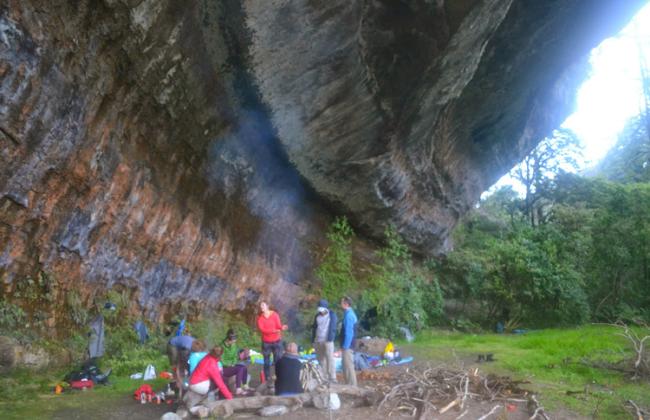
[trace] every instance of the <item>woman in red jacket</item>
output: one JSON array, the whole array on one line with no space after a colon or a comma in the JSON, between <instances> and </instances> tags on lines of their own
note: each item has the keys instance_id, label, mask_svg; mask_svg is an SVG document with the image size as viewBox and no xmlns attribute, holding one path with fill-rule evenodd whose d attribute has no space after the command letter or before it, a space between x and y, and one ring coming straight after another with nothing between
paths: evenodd
<instances>
[{"instance_id":1,"label":"woman in red jacket","mask_svg":"<svg viewBox=\"0 0 650 420\"><path fill-rule=\"evenodd\" d=\"M223 381L221 373L218 364L223 351L222 347L214 347L198 364L191 375L189 383L189 388L191 391L201 395L207 395L211 388L211 382L217 387L223 397L228 400L233 399L231 392Z\"/></svg>"},{"instance_id":2,"label":"woman in red jacket","mask_svg":"<svg viewBox=\"0 0 650 420\"><path fill-rule=\"evenodd\" d=\"M262 352L264 359L264 374L266 379L270 378L270 369L271 363L270 358L272 352L274 365L279 360L283 353L282 332L288 329L287 325L282 325L279 315L275 312L269 309L267 302L263 301L260 304L260 314L257 319L257 325L262 337Z\"/></svg>"}]
</instances>

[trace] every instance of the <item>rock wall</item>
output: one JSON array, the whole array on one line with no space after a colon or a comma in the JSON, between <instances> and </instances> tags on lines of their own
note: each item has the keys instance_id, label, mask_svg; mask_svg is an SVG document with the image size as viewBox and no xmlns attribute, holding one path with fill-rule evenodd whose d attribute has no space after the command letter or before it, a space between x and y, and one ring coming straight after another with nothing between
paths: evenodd
<instances>
[{"instance_id":1,"label":"rock wall","mask_svg":"<svg viewBox=\"0 0 650 420\"><path fill-rule=\"evenodd\" d=\"M284 308L295 308L312 276L314 254L322 245L324 229L333 214L347 214L366 237L379 238L386 224L392 222L416 250L426 253L444 252L452 226L488 186L515 163L567 115L584 71L585 54L605 37L617 31L645 1L529 0L398 1L302 0L185 1L157 0L3 0L0 4L0 274L3 295L10 296L24 278L40 270L55 277L59 296L76 289L86 296L117 285L134 290L140 307L156 315L182 302L240 311L263 295Z\"/></svg>"}]
</instances>

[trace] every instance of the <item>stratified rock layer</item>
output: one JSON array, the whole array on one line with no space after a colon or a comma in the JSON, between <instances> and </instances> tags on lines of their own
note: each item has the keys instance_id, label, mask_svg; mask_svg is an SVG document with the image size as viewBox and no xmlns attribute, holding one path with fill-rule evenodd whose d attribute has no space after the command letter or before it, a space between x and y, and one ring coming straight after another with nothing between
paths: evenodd
<instances>
[{"instance_id":1,"label":"stratified rock layer","mask_svg":"<svg viewBox=\"0 0 650 420\"><path fill-rule=\"evenodd\" d=\"M602 39L618 30L645 1L529 0L402 1L298 0L199 1L143 0L66 1L4 0L0 5L0 267L4 293L11 294L18 281L40 270L53 275L62 293L84 284L84 295L117 285L136 290L141 307L159 313L181 301L239 311L262 295L288 308L295 307L313 268L312 251L319 247L332 209L350 216L362 233L376 239L390 222L414 248L427 254L445 251L450 230L484 190L566 117L584 70L585 54Z\"/></svg>"}]
</instances>

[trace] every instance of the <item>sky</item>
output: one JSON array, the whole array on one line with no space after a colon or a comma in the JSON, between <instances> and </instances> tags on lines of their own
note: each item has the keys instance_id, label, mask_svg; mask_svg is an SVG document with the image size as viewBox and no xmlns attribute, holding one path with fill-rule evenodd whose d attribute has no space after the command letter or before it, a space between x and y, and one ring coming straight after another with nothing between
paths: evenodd
<instances>
[{"instance_id":1,"label":"sky","mask_svg":"<svg viewBox=\"0 0 650 420\"><path fill-rule=\"evenodd\" d=\"M627 120L639 113L643 101L639 60L641 47L646 62L650 64L650 3L641 9L629 24L617 35L604 41L590 53L590 61L592 68L590 75L578 90L576 111L565 120L562 126L573 130L579 137L584 147L585 167L597 164L615 143ZM513 185L514 190L521 190L514 180L507 175L497 182L494 186Z\"/></svg>"}]
</instances>

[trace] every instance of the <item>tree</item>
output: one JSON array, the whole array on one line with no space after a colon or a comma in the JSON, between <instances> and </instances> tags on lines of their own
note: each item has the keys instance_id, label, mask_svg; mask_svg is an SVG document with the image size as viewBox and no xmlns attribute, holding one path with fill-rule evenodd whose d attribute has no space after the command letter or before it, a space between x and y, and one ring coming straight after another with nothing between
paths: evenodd
<instances>
[{"instance_id":1,"label":"tree","mask_svg":"<svg viewBox=\"0 0 650 420\"><path fill-rule=\"evenodd\" d=\"M510 172L511 176L520 182L525 187L525 195L523 205L523 212L532 227L544 222L545 218L545 201L553 187L554 178L562 172L578 168L578 163L582 156L582 147L575 133L569 129L561 128L553 132L553 136L545 138L525 159Z\"/></svg>"},{"instance_id":2,"label":"tree","mask_svg":"<svg viewBox=\"0 0 650 420\"><path fill-rule=\"evenodd\" d=\"M571 175L564 175L558 179L558 186L555 199L557 203L572 209L573 217L580 216L582 225L571 230L568 223L563 231L565 235L570 235L579 230L583 237L588 236L589 242L583 241L582 251L576 254L579 264L577 266L586 282L586 289L594 317L598 320L613 322L619 318L632 320L638 317L650 318L650 211L650 183L637 183L623 184L611 182L601 179L592 179Z\"/></svg>"},{"instance_id":3,"label":"tree","mask_svg":"<svg viewBox=\"0 0 650 420\"><path fill-rule=\"evenodd\" d=\"M627 183L632 182L650 182L650 138L648 135L648 122L642 113L628 121L624 129L619 136L617 143L608 153L598 166L595 173L608 179L608 180Z\"/></svg>"}]
</instances>

